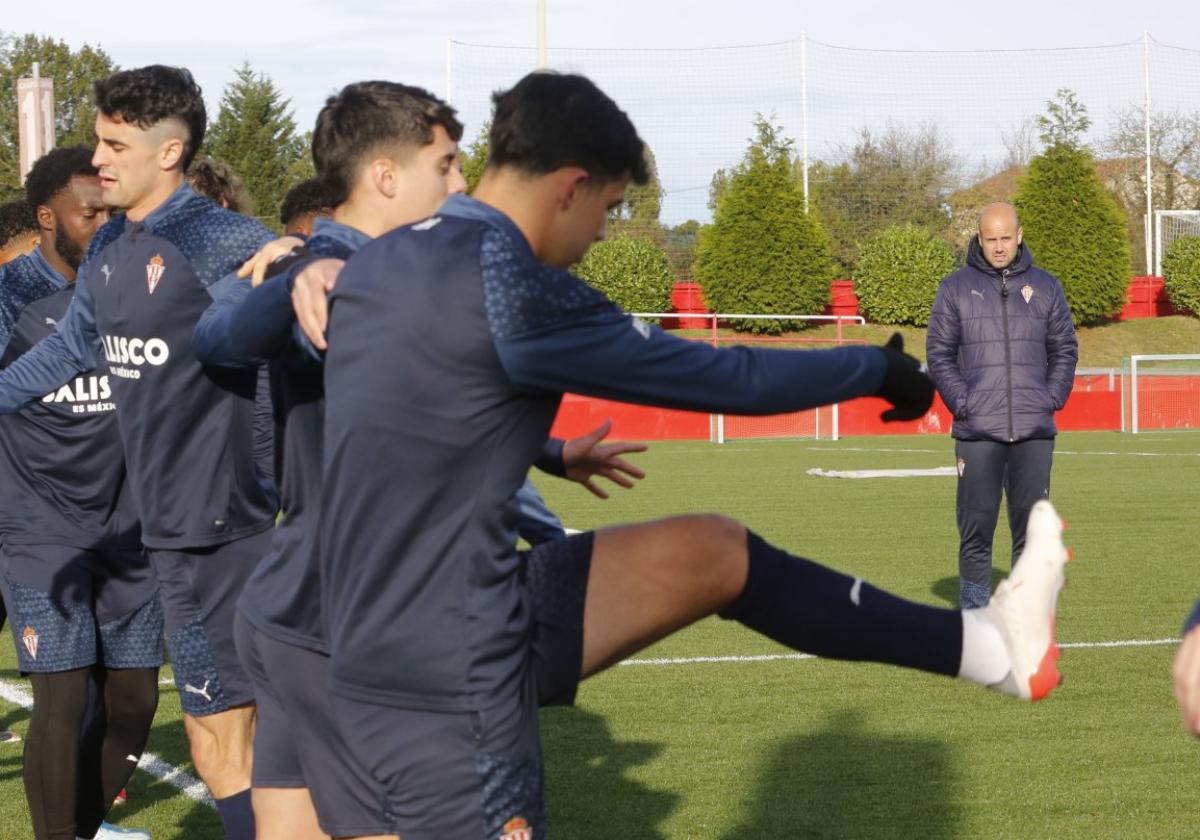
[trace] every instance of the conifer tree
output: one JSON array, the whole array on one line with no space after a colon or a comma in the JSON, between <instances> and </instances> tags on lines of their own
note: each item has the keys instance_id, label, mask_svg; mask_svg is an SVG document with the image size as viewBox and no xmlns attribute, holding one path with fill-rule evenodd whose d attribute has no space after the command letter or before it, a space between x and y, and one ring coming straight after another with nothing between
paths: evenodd
<instances>
[{"instance_id":1,"label":"conifer tree","mask_svg":"<svg viewBox=\"0 0 1200 840\"><path fill-rule=\"evenodd\" d=\"M226 162L239 174L252 197L256 215L269 225L276 225L280 203L288 190L302 179L307 167L295 165L309 153L303 139L298 135L290 104L268 76L253 70L248 62L235 72L235 78L225 89L217 116L209 128L205 145L206 153Z\"/></svg>"},{"instance_id":2,"label":"conifer tree","mask_svg":"<svg viewBox=\"0 0 1200 840\"><path fill-rule=\"evenodd\" d=\"M740 164L728 173L715 203L714 223L701 229L694 270L710 311L728 313L820 314L827 306L832 268L826 236L815 215L806 214L802 195L792 174L792 141L782 137L779 129L761 115L756 122L756 134ZM755 332L782 332L785 322L747 321L737 326Z\"/></svg>"},{"instance_id":3,"label":"conifer tree","mask_svg":"<svg viewBox=\"0 0 1200 840\"><path fill-rule=\"evenodd\" d=\"M1039 118L1045 150L1030 161L1028 173L1019 181L1014 203L1020 215L1025 240L1038 266L1060 278L1076 324L1092 324L1106 320L1122 308L1132 272L1131 253L1124 214L1098 177L1091 153L1081 140L1090 123L1085 109L1070 90L1059 90L1057 100L1048 102L1048 115Z\"/></svg>"}]
</instances>

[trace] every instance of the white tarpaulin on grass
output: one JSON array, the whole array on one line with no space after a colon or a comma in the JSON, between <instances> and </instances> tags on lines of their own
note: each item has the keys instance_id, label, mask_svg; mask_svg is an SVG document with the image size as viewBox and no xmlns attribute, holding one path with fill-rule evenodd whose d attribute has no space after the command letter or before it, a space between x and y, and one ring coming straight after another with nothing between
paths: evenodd
<instances>
[{"instance_id":1,"label":"white tarpaulin on grass","mask_svg":"<svg viewBox=\"0 0 1200 840\"><path fill-rule=\"evenodd\" d=\"M953 476L957 474L956 468L952 466L924 469L889 469L867 470L827 470L819 468L814 468L807 470L808 474L820 477L855 479L908 477Z\"/></svg>"}]
</instances>

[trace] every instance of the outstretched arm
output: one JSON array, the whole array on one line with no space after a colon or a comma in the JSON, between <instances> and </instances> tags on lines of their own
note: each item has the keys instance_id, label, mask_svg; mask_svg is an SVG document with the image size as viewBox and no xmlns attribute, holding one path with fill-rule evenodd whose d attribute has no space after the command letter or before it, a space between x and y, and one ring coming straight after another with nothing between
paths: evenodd
<instances>
[{"instance_id":1,"label":"outstretched arm","mask_svg":"<svg viewBox=\"0 0 1200 840\"><path fill-rule=\"evenodd\" d=\"M58 322L56 330L11 364L0 375L0 413L12 413L64 385L77 375L94 369L99 363L101 346L95 324L94 305L81 273L77 282L75 294L65 314Z\"/></svg>"}]
</instances>

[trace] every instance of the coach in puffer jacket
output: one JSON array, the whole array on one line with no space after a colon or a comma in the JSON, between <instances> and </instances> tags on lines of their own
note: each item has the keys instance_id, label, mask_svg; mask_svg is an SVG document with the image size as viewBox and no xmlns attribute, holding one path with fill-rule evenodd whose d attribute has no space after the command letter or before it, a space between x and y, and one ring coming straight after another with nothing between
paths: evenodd
<instances>
[{"instance_id":1,"label":"coach in puffer jacket","mask_svg":"<svg viewBox=\"0 0 1200 840\"><path fill-rule=\"evenodd\" d=\"M926 341L929 371L954 418L953 427L958 472L957 517L960 536L960 601L963 609L985 605L990 598L992 541L1002 492L1006 496L1013 541L1012 555L1014 564L1022 549L1029 510L1038 499L1048 497L1055 432L1054 412L1064 406L1072 386L1078 354L1076 336L1062 286L1054 276L1034 266L1032 255L1024 244L1016 210L1009 204L992 204L980 211L978 235L970 242L966 266L943 279L934 302Z\"/></svg>"}]
</instances>

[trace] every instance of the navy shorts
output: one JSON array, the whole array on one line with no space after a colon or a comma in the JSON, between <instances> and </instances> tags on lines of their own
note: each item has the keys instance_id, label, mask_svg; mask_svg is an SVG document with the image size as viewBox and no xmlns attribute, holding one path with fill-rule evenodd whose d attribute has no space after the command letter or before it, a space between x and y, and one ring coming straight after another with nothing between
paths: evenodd
<instances>
[{"instance_id":1,"label":"navy shorts","mask_svg":"<svg viewBox=\"0 0 1200 840\"><path fill-rule=\"evenodd\" d=\"M152 569L144 551L90 550L61 545L36 545L6 544L0 547L0 565L3 571L3 589L22 673L49 673L88 667L100 662L109 668L156 668L163 664L163 614Z\"/></svg>"},{"instance_id":2,"label":"navy shorts","mask_svg":"<svg viewBox=\"0 0 1200 840\"><path fill-rule=\"evenodd\" d=\"M184 550L148 549L158 580L165 622L166 641L183 712L193 716L206 716L251 703L254 699L253 687L238 659L233 635L237 601L247 579L270 547L273 532L269 529L261 533L217 546Z\"/></svg>"},{"instance_id":3,"label":"navy shorts","mask_svg":"<svg viewBox=\"0 0 1200 840\"><path fill-rule=\"evenodd\" d=\"M485 707L466 712L444 712L396 708L336 697L333 722L348 747L376 781L383 794L374 812L357 826L361 833L398 834L406 840L440 840L444 838L528 840L545 836L543 781L538 724L538 706L573 703L581 672L584 604L594 536L589 532L542 544L523 556L521 581L533 613L528 667Z\"/></svg>"},{"instance_id":4,"label":"navy shorts","mask_svg":"<svg viewBox=\"0 0 1200 840\"><path fill-rule=\"evenodd\" d=\"M333 836L356 836L380 833L374 824L363 822L363 815L376 812L384 791L339 736L335 721L341 701L331 695L328 689L329 658L325 654L275 639L259 629L240 610L235 621L235 635L239 655L253 682L257 707L252 784L255 788L309 788L322 830Z\"/></svg>"}]
</instances>

